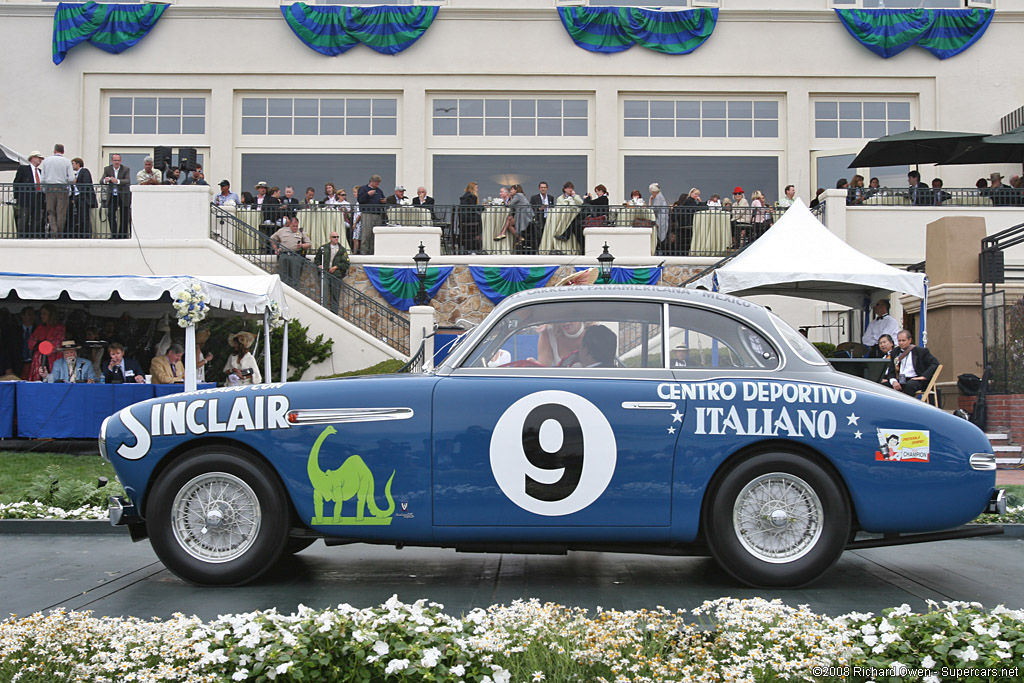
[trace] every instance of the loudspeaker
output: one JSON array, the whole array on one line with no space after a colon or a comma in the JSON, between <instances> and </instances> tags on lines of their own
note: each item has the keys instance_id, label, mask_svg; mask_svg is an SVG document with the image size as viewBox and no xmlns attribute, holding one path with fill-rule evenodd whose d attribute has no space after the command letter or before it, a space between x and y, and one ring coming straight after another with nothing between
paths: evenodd
<instances>
[{"instance_id":1,"label":"loudspeaker","mask_svg":"<svg viewBox=\"0 0 1024 683\"><path fill-rule=\"evenodd\" d=\"M154 167L158 169L163 173L166 173L172 162L172 148L165 146L154 147L153 153Z\"/></svg>"},{"instance_id":2,"label":"loudspeaker","mask_svg":"<svg viewBox=\"0 0 1024 683\"><path fill-rule=\"evenodd\" d=\"M1005 282L1004 254L1002 250L992 250L980 251L979 265L980 273L980 282L989 284Z\"/></svg>"},{"instance_id":3,"label":"loudspeaker","mask_svg":"<svg viewBox=\"0 0 1024 683\"><path fill-rule=\"evenodd\" d=\"M179 168L184 172L188 172L195 170L197 161L197 152L195 148L179 148L178 152Z\"/></svg>"}]
</instances>

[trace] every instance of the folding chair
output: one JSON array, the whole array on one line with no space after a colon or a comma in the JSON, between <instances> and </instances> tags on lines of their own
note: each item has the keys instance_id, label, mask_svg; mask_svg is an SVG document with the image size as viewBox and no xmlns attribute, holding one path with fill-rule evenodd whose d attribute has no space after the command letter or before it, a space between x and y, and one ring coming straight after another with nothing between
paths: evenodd
<instances>
[{"instance_id":1,"label":"folding chair","mask_svg":"<svg viewBox=\"0 0 1024 683\"><path fill-rule=\"evenodd\" d=\"M943 368L943 364L940 364L926 387L923 391L917 393L916 397L923 401L935 406L938 407L938 401L935 386L938 378Z\"/></svg>"}]
</instances>

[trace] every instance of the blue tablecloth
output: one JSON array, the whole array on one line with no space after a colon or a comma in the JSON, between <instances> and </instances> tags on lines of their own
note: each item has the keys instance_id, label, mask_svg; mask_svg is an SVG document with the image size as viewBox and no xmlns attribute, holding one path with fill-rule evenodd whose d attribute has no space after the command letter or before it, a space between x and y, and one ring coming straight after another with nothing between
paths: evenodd
<instances>
[{"instance_id":1,"label":"blue tablecloth","mask_svg":"<svg viewBox=\"0 0 1024 683\"><path fill-rule=\"evenodd\" d=\"M182 391L182 385L118 384L81 384L26 382L17 382L16 390L17 434L23 438L97 438L103 420L124 407L154 397ZM215 384L203 384L199 388L212 388Z\"/></svg>"},{"instance_id":2,"label":"blue tablecloth","mask_svg":"<svg viewBox=\"0 0 1024 683\"><path fill-rule=\"evenodd\" d=\"M14 435L14 423L16 400L16 388L17 382L0 382L0 438L12 438Z\"/></svg>"}]
</instances>

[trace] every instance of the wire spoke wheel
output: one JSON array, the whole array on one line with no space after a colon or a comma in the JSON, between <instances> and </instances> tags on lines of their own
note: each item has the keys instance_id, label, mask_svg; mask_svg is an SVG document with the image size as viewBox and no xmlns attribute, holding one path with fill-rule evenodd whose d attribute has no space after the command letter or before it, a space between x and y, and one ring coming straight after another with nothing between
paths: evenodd
<instances>
[{"instance_id":1,"label":"wire spoke wheel","mask_svg":"<svg viewBox=\"0 0 1024 683\"><path fill-rule=\"evenodd\" d=\"M197 559L207 562L227 562L243 555L256 540L261 524L261 508L255 492L241 479L228 473L214 472L197 476L180 489L172 504L172 520L174 536L184 550Z\"/></svg>"},{"instance_id":2,"label":"wire spoke wheel","mask_svg":"<svg viewBox=\"0 0 1024 683\"><path fill-rule=\"evenodd\" d=\"M798 477L783 473L771 473L758 477L745 486L738 495L733 508L733 525L740 542L747 551L756 558L770 563L787 562L800 558L813 548L821 534L824 515L821 502L812 487Z\"/></svg>"}]
</instances>

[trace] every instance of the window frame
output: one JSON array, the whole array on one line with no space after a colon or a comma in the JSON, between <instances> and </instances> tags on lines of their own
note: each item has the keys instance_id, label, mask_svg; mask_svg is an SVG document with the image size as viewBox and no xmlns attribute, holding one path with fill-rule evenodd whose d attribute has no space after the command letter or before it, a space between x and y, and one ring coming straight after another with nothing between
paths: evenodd
<instances>
[{"instance_id":1,"label":"window frame","mask_svg":"<svg viewBox=\"0 0 1024 683\"><path fill-rule=\"evenodd\" d=\"M810 137L812 149L825 149L835 145L848 146L896 133L888 131L890 122L904 120L888 117L888 107L892 104L906 104L908 108L908 130L912 130L919 125L919 114L920 100L917 94L875 93L873 94L846 94L842 95L820 94L811 94L808 100L809 106ZM817 119L817 105L834 102L837 106L836 124L837 128L835 137L818 137L818 121L830 121L834 119ZM843 137L841 127L842 119L842 104L859 104L861 108L860 119L847 119L851 121L857 120L861 126L861 137ZM865 119L863 108L864 104L881 104L886 106L886 119ZM881 135L865 135L864 127L865 121L881 121L885 123L886 132Z\"/></svg>"},{"instance_id":2,"label":"window frame","mask_svg":"<svg viewBox=\"0 0 1024 683\"><path fill-rule=\"evenodd\" d=\"M349 141L355 147L359 141L367 142L374 141L373 147L377 147L379 142L394 143L401 139L403 111L402 93L390 90L381 92L351 91L330 92L316 91L262 91L240 90L235 92L236 114L235 127L236 135L249 146L256 141L287 141L293 145L308 139L311 143L326 138L336 142ZM264 131L270 131L271 119L286 119L291 122L290 133L245 133L246 119L262 119L265 123ZM321 100L341 100L345 102L343 116L325 116L322 112ZM303 100L317 100L317 116L296 115L295 102ZM349 100L369 100L369 112L367 116L349 116ZM270 115L270 100L291 100L290 114L286 116ZM345 133L319 133L324 120L342 119ZM264 100L266 104L262 115L245 115L245 100ZM295 133L296 120L317 120L317 133ZM394 102L394 115L374 115L374 103L378 100ZM394 120L394 133L373 134L374 120ZM369 133L349 133L350 119L367 119L369 126Z\"/></svg>"},{"instance_id":3,"label":"window frame","mask_svg":"<svg viewBox=\"0 0 1024 683\"><path fill-rule=\"evenodd\" d=\"M426 94L429 115L426 122L429 140L450 145L457 141L496 140L511 140L510 146L521 147L523 141L537 140L560 141L569 144L579 141L590 141L593 136L594 96L590 92L565 93L508 92L504 93L466 91L462 92L434 91ZM557 135L545 135L537 133L541 120L558 120L562 132ZM436 117L435 112L437 102L456 100L456 112L454 116ZM539 101L558 100L561 113L557 116L541 116ZM488 102L503 102L509 103L509 116L487 116ZM461 114L462 101L480 100L481 104L481 116L465 116ZM516 135L512 133L516 119L533 121L533 135ZM464 134L460 132L462 119L481 121L481 134ZM533 101L533 116L513 116L516 101ZM583 102L586 107L586 116L572 116L565 113L565 102ZM565 135L565 126L568 121L584 121L587 130L581 135ZM487 134L488 120L499 121L508 121L508 132ZM436 132L437 120L455 121L456 133Z\"/></svg>"},{"instance_id":4,"label":"window frame","mask_svg":"<svg viewBox=\"0 0 1024 683\"><path fill-rule=\"evenodd\" d=\"M206 142L210 133L210 120L211 92L190 90L146 90L124 89L104 89L101 94L101 138L105 144L110 142L138 146L136 141L139 137L150 136L166 146L197 146ZM186 116L183 112L185 99L200 99L204 101L203 126L203 133L160 133L160 98L181 100L182 110L177 116L182 125ZM134 111L135 107L135 100L141 98L154 98L156 102L156 110L153 116L155 120L155 128L153 133L134 132L136 115ZM128 117L132 122L132 132L126 133L110 132L111 117ZM133 113L129 115L110 113L114 99L131 98Z\"/></svg>"}]
</instances>

